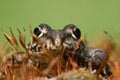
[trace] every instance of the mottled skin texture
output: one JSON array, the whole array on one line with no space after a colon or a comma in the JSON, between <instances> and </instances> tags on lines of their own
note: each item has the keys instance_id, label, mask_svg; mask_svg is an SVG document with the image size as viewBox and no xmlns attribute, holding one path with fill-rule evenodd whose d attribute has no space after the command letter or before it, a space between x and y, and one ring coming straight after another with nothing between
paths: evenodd
<instances>
[{"instance_id":1,"label":"mottled skin texture","mask_svg":"<svg viewBox=\"0 0 120 80\"><path fill-rule=\"evenodd\" d=\"M33 52L39 52L43 54L42 52L42 48L43 44L46 48L47 49L53 51L57 50L62 51L64 49L65 49L65 53L69 53L63 55L63 65L67 63L66 62L68 59L68 55L72 58L72 60L76 62L78 67L84 67L88 68L90 66L93 71L94 70L97 70L100 66L101 62L104 57L106 53L101 49L96 48L92 48L86 47L85 43L82 40L78 46L76 46L76 42L81 38L81 33L80 29L75 26L76 25L70 24L66 25L62 30L56 30L52 29L49 25L45 24L40 24L39 26L34 29L34 33L38 39L39 40L42 42L42 45L37 44L37 41L33 40L31 48L32 53ZM101 73L102 76L108 76L112 74L110 71L109 66L110 65L106 64L103 69ZM74 50L74 54L73 52ZM88 64L90 63L90 65Z\"/></svg>"}]
</instances>

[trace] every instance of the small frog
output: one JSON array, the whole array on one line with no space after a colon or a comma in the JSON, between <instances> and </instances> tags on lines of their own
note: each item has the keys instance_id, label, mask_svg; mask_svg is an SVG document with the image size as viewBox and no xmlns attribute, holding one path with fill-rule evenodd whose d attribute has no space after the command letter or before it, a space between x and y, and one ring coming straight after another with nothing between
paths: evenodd
<instances>
[{"instance_id":1,"label":"small frog","mask_svg":"<svg viewBox=\"0 0 120 80\"><path fill-rule=\"evenodd\" d=\"M86 68L91 67L93 71L94 70L98 70L100 66L101 62L104 57L105 53L102 49L94 48L87 47L84 42L85 41L81 41L79 44L75 44L80 40L81 36L81 31L78 27L73 24L69 24L64 27L63 29L59 30L52 29L48 24L40 24L39 26L35 28L33 32L37 39L38 40L34 39L33 38L32 45L30 47L30 53L31 51L30 55L31 54L35 52L38 52L40 54L44 54L44 52L42 50L42 46L43 46L50 51L58 51L58 50L62 52L63 49L65 49L65 52L62 59L66 63L65 61L68 60L68 57L71 57L72 60L77 63L78 67L84 67ZM112 75L111 71L110 71L108 63L106 63L102 70L101 74L104 78L104 76L108 76ZM38 61L41 59L34 57L31 58L34 60ZM42 42L40 43L42 44L38 44L38 41ZM89 64L90 62L90 66ZM67 53L69 54L66 54Z\"/></svg>"}]
</instances>

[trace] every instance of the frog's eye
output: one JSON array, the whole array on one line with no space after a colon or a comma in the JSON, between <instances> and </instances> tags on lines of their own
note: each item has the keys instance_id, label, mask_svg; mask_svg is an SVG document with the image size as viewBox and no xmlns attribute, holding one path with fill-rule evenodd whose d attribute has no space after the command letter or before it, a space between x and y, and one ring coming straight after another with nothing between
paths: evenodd
<instances>
[{"instance_id":1,"label":"frog's eye","mask_svg":"<svg viewBox=\"0 0 120 80\"><path fill-rule=\"evenodd\" d=\"M72 35L70 36L77 40L81 37L81 33L80 29L76 27L76 26L72 24L69 24L65 26L63 30L64 31L70 35Z\"/></svg>"},{"instance_id":2,"label":"frog's eye","mask_svg":"<svg viewBox=\"0 0 120 80\"><path fill-rule=\"evenodd\" d=\"M40 24L39 26L34 29L34 34L39 38L47 34L51 29L51 27L49 25L45 24Z\"/></svg>"},{"instance_id":3,"label":"frog's eye","mask_svg":"<svg viewBox=\"0 0 120 80\"><path fill-rule=\"evenodd\" d=\"M38 27L34 29L34 33L37 37L38 36L42 33L41 32Z\"/></svg>"},{"instance_id":4,"label":"frog's eye","mask_svg":"<svg viewBox=\"0 0 120 80\"><path fill-rule=\"evenodd\" d=\"M79 39L81 36L81 32L79 28L74 28L73 31L73 33L72 33L74 37L74 38Z\"/></svg>"}]
</instances>

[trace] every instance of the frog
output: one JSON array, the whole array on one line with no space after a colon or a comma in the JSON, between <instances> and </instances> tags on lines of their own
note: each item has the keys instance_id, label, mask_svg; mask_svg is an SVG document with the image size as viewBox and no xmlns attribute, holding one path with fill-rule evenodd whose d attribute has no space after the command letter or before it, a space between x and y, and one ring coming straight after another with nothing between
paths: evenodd
<instances>
[{"instance_id":1,"label":"frog","mask_svg":"<svg viewBox=\"0 0 120 80\"><path fill-rule=\"evenodd\" d=\"M79 43L79 41L81 38L81 31L76 25L72 24L65 25L63 29L57 29L59 30L53 29L47 24L40 24L39 26L34 28L33 34L36 36L37 40L35 39L34 38L30 49L31 50L31 54L38 51L39 55L43 54L47 54L41 49L44 47L48 50L52 52L52 50L55 54L56 56L56 52L62 53L63 50L65 50L65 51L62 57L62 62L63 64L61 65L65 65L67 62L70 56L72 60L77 64L77 68L86 68L91 67L93 72L93 70L98 70L100 66L101 62L105 55L106 54L104 50L97 48L91 48L85 44L83 40L82 39ZM112 75L112 71L111 73L108 63L106 63L102 70L100 74L103 76L103 77ZM35 57L34 59L38 62L41 59ZM97 55L98 57L97 61L96 59L95 61L96 57L96 56L93 55ZM38 44L38 41L42 42L40 43L42 44ZM90 62L93 62L97 65L92 65L94 64ZM91 65L88 64L91 63Z\"/></svg>"}]
</instances>

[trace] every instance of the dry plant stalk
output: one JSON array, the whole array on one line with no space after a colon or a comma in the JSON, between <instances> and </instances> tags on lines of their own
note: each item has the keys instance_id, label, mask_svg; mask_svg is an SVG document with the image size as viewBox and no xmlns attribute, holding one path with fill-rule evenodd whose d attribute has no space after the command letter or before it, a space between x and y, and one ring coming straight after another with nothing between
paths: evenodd
<instances>
[{"instance_id":1,"label":"dry plant stalk","mask_svg":"<svg viewBox=\"0 0 120 80\"><path fill-rule=\"evenodd\" d=\"M105 48L107 48L105 50L106 54L103 59L101 63L100 67L97 71L96 74L97 72L97 77L98 77L104 66L107 62L109 58L110 54L112 50L113 44L112 46L113 42L112 42L108 40L107 39L105 46L106 44ZM104 43L104 42L103 41L103 43Z\"/></svg>"},{"instance_id":2,"label":"dry plant stalk","mask_svg":"<svg viewBox=\"0 0 120 80\"><path fill-rule=\"evenodd\" d=\"M69 74L68 70L69 72L70 70L72 71L69 73L72 74L71 72L75 70L78 69L77 63L73 60L71 56L69 56L67 51L68 50L64 49L61 51L52 51L45 48L45 45L42 46L42 49L45 54L38 55L40 54L38 53L29 54L29 50L26 46L25 37L26 35L23 36L20 30L18 29L16 30L18 30L20 45L19 43L15 37L13 32L11 28L10 27L11 37L7 35L7 34L3 32L3 34L10 44L6 44L0 47L0 58L3 57L1 58L5 57L4 58L1 65L0 69L0 73L3 72L5 76L3 80L7 79L12 80L27 80L36 79L40 79L47 76L48 77L55 77L59 75L58 79L62 79L61 78L61 77L65 77L62 74L66 72L67 73ZM112 45L113 46L110 41L109 43L107 40L107 46L103 47L106 51L106 53L107 53L102 62L100 67L97 71L97 76L98 76L103 68L103 67L106 63L107 59L108 59L112 49ZM77 70L79 71L75 71L75 75L73 76L77 75L78 73L81 78L81 72L86 73L84 74L89 76L89 80L90 79L97 79L95 75L90 76L92 74L88 71L90 70ZM116 73L115 72L117 73L112 75L116 76L120 76L120 72L117 70L120 70L119 64L117 63L115 64L113 64L112 69L116 68L114 69L116 70L112 72ZM31 28L30 32L32 36L32 39L34 39L39 43L37 44L41 45L41 41L37 39L37 37L32 33L32 29ZM39 61L35 63L30 59L30 55L31 56L41 59L43 61ZM7 48L4 55L3 54L2 49L6 46ZM78 46L82 40L83 39L79 39L77 43L76 42L76 46ZM64 61L63 57L65 54L68 58L67 61ZM20 47L21 44L25 51L22 51ZM75 53L76 48L73 52L72 57ZM68 78L69 80L70 74L69 76L66 75L68 74L65 74ZM24 30L24 34L27 34L26 33L25 28ZM20 54L20 58L18 57ZM104 43L103 41L102 44ZM1 76L0 78L1 80ZM64 62L66 63L63 63Z\"/></svg>"}]
</instances>

